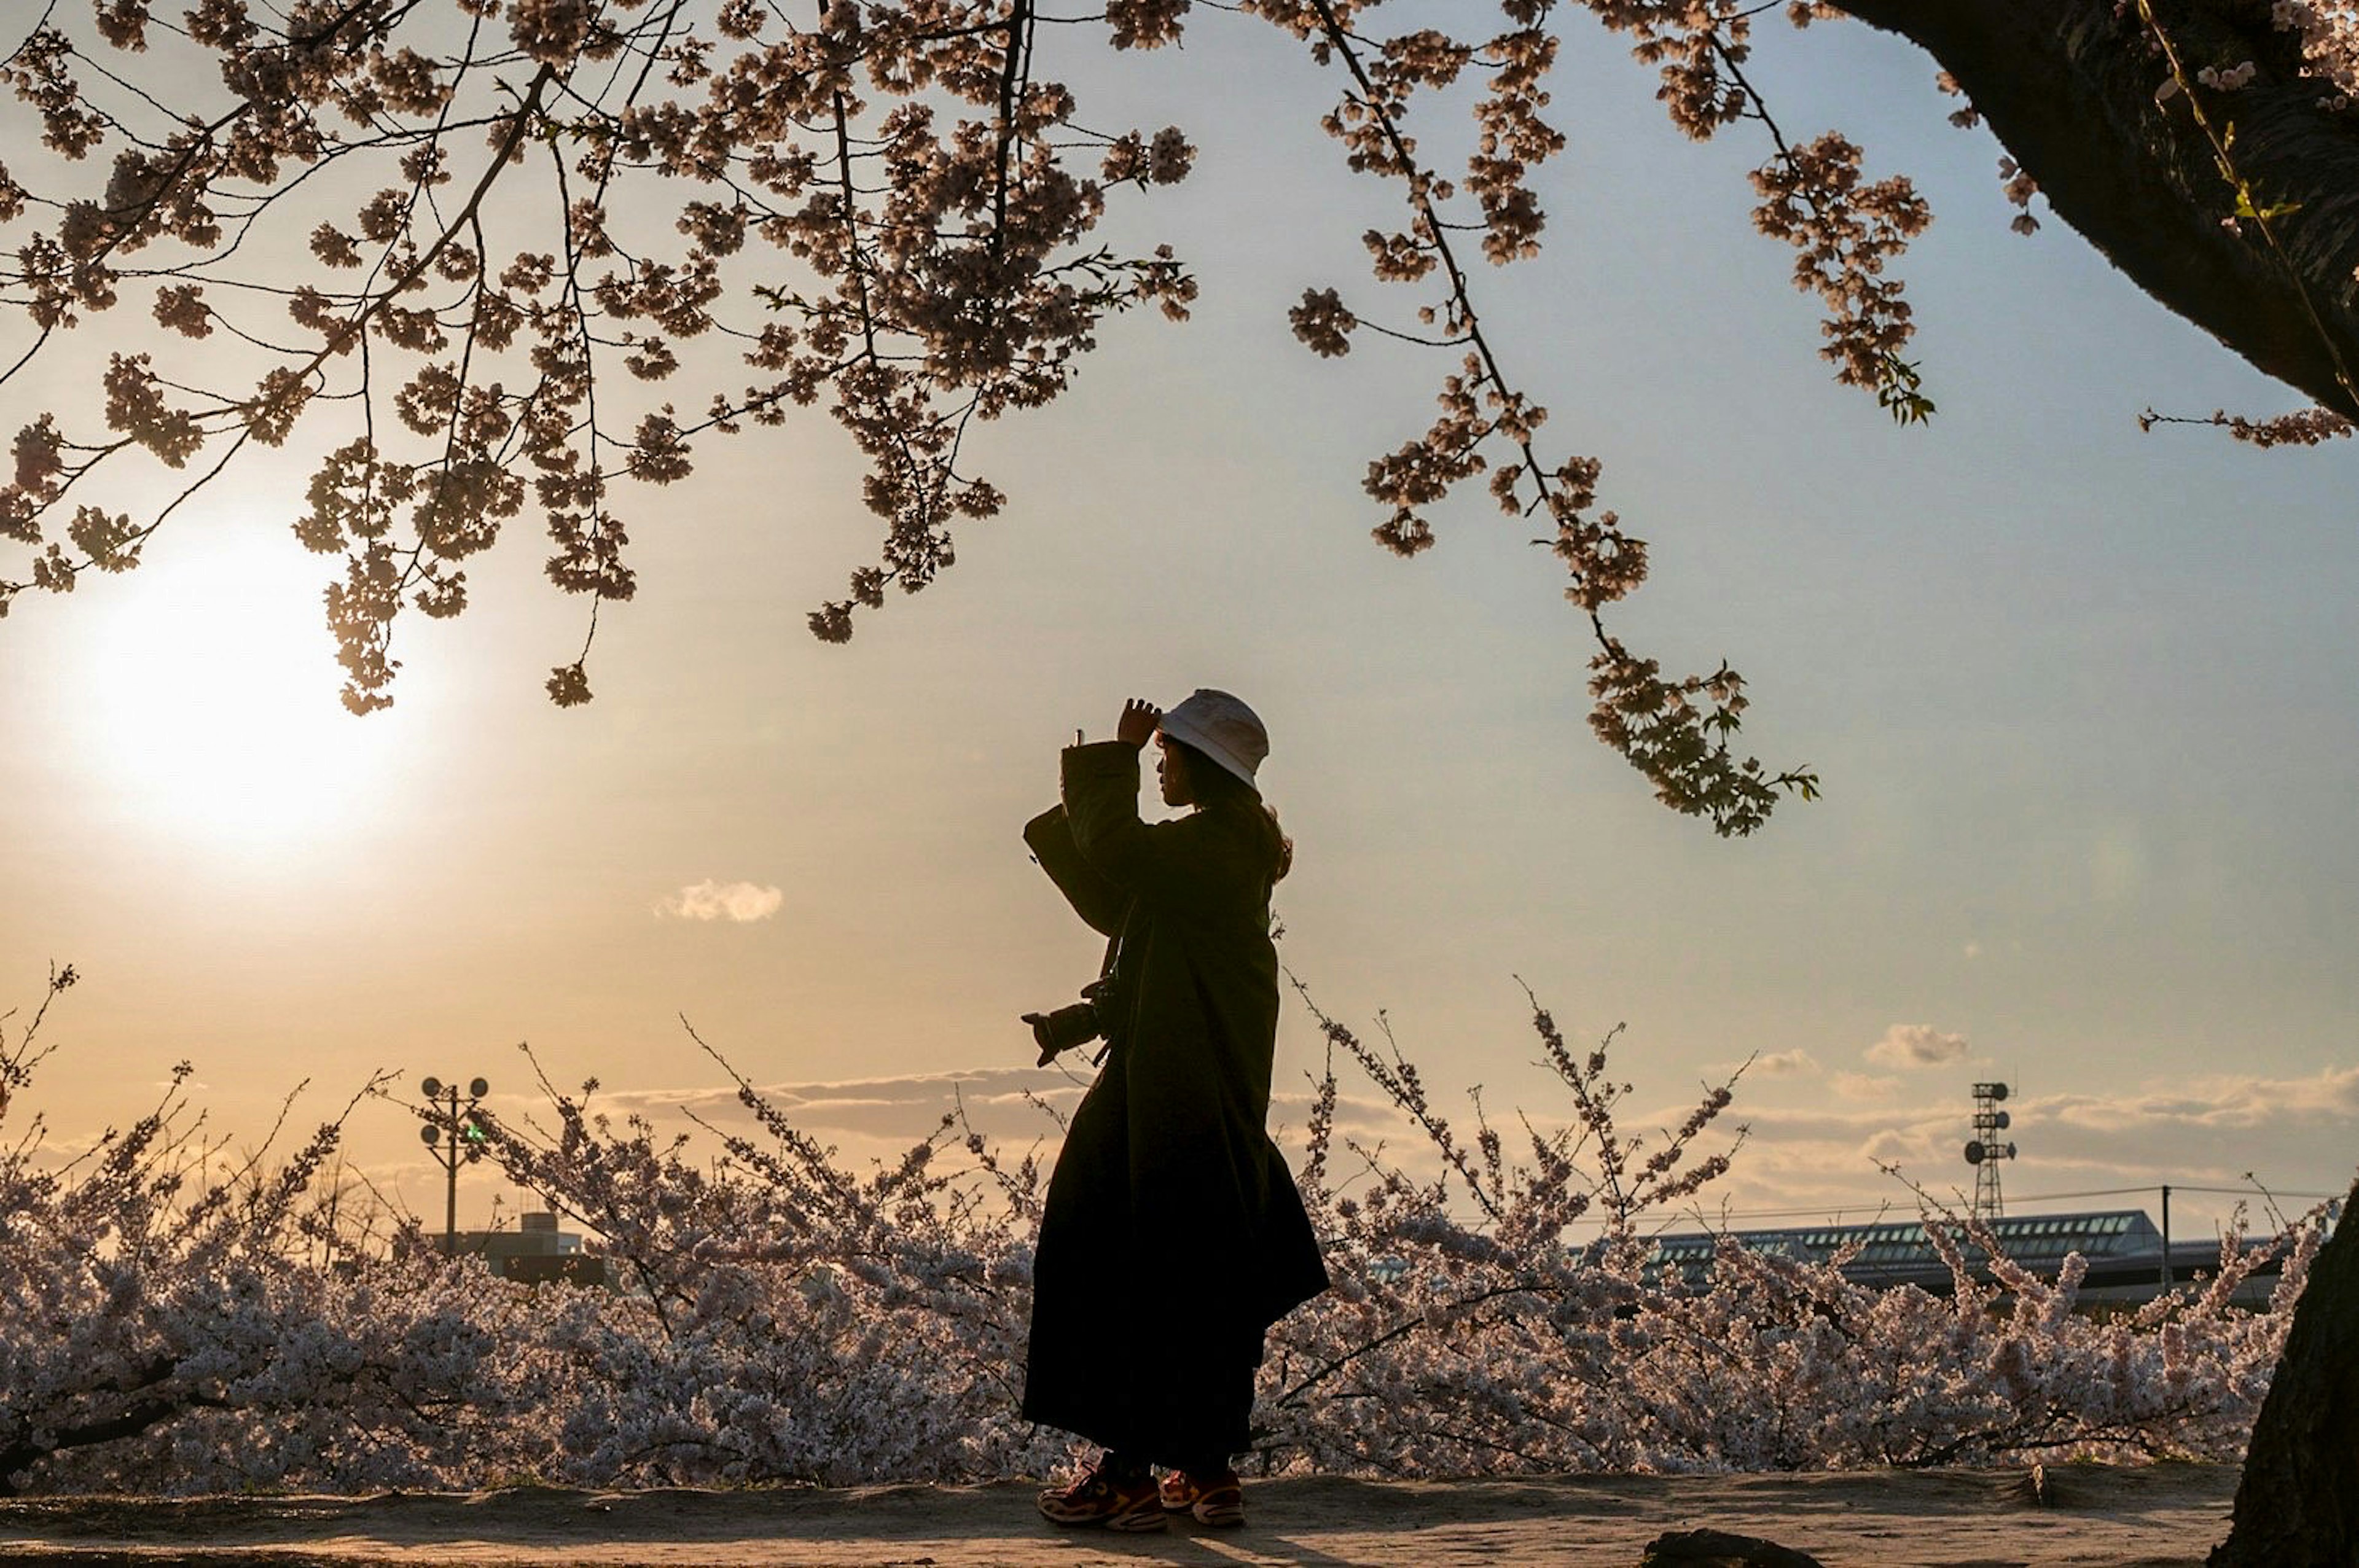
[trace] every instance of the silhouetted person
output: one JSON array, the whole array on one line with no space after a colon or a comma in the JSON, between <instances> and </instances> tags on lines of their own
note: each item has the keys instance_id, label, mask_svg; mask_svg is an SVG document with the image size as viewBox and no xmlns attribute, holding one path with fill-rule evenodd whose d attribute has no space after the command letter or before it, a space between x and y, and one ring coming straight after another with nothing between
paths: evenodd
<instances>
[{"instance_id":1,"label":"silhouetted person","mask_svg":"<svg viewBox=\"0 0 2359 1568\"><path fill-rule=\"evenodd\" d=\"M1101 1073L1074 1114L1049 1183L1038 1246L1024 1415L1098 1443L1104 1452L1080 1481L1040 1494L1040 1511L1053 1521L1128 1530L1163 1529L1168 1509L1217 1526L1244 1520L1234 1455L1246 1449L1255 1378L1267 1326L1328 1283L1293 1178L1266 1130L1279 992L1268 905L1272 884L1288 872L1292 849L1254 782L1269 743L1253 710L1225 692L1200 690L1166 715L1138 698L1125 704L1114 741L1075 745L1061 753L1062 804L1027 823L1024 838L1077 914L1112 940L1093 1019L1106 1037ZM1190 814L1150 826L1138 816L1139 752L1156 738L1162 800ZM1048 1056L1076 1041L1071 1010L1027 1016Z\"/></svg>"}]
</instances>

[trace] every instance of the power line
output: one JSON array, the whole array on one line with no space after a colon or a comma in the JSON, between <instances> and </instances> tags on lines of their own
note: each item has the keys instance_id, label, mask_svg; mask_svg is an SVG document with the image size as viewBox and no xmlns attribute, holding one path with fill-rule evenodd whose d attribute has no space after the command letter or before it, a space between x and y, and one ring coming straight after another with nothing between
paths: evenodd
<instances>
[{"instance_id":1,"label":"power line","mask_svg":"<svg viewBox=\"0 0 2359 1568\"><path fill-rule=\"evenodd\" d=\"M2229 1187L2182 1184L2175 1182L2108 1189L2094 1189L2019 1195L2009 1200L2014 1205L2071 1201L2097 1198L2157 1195L2167 1187L2169 1192L2269 1200L2283 1199L2329 1200L2343 1197L2345 1193L2245 1186ZM1897 1200L1880 1203L1866 1202L1825 1206L1707 1211L1702 1217L1708 1220L1745 1220L1795 1218L1815 1219L1836 1225L1844 1224L1843 1215L1888 1215L1904 1206ZM1603 1223L1595 1219L1575 1223Z\"/></svg>"}]
</instances>

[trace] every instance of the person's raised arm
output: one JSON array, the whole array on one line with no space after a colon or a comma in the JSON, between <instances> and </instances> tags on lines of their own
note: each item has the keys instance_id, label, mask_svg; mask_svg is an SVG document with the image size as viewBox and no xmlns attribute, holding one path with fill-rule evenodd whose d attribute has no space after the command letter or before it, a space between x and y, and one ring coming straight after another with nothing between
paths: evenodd
<instances>
[{"instance_id":1,"label":"person's raised arm","mask_svg":"<svg viewBox=\"0 0 2359 1568\"><path fill-rule=\"evenodd\" d=\"M1131 896L1155 896L1169 883L1176 863L1182 860L1189 824L1183 821L1147 826L1138 816L1139 752L1155 732L1162 711L1144 699L1132 698L1123 707L1114 741L1070 748L1062 756L1062 803L1082 858L1109 882Z\"/></svg>"},{"instance_id":2,"label":"person's raised arm","mask_svg":"<svg viewBox=\"0 0 2359 1568\"><path fill-rule=\"evenodd\" d=\"M1118 934L1129 901L1128 894L1110 881L1082 856L1061 803L1035 817L1024 827L1024 838L1036 859L1080 917L1100 934L1110 937Z\"/></svg>"}]
</instances>

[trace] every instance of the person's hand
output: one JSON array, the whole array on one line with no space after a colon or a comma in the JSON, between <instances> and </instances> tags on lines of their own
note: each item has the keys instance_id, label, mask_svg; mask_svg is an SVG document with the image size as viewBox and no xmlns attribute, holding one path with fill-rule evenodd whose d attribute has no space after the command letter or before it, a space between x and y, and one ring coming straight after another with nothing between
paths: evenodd
<instances>
[{"instance_id":1,"label":"person's hand","mask_svg":"<svg viewBox=\"0 0 2359 1568\"><path fill-rule=\"evenodd\" d=\"M1133 698L1125 702L1116 728L1116 739L1137 748L1143 748L1155 733L1162 715L1162 710L1146 699Z\"/></svg>"},{"instance_id":2,"label":"person's hand","mask_svg":"<svg viewBox=\"0 0 2359 1568\"><path fill-rule=\"evenodd\" d=\"M1060 1049L1053 1042L1048 1031L1046 1015L1038 1012L1027 1012L1020 1015L1020 1021L1030 1027L1040 1054L1035 1065L1042 1067L1049 1065L1060 1053Z\"/></svg>"}]
</instances>

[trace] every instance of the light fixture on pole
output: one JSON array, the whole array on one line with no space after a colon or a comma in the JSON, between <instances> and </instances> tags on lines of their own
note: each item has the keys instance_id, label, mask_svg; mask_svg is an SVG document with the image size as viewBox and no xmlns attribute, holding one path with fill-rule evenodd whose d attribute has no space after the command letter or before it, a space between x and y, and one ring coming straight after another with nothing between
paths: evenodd
<instances>
[{"instance_id":1,"label":"light fixture on pole","mask_svg":"<svg viewBox=\"0 0 2359 1568\"><path fill-rule=\"evenodd\" d=\"M491 1135L490 1117L479 1105L490 1089L487 1080L478 1076L467 1085L463 1105L460 1087L429 1076L419 1085L429 1105L422 1112L421 1141L446 1172L446 1200L445 1256L456 1255L456 1183L459 1165L481 1159Z\"/></svg>"}]
</instances>

